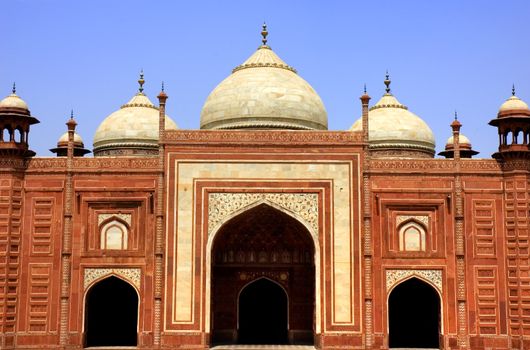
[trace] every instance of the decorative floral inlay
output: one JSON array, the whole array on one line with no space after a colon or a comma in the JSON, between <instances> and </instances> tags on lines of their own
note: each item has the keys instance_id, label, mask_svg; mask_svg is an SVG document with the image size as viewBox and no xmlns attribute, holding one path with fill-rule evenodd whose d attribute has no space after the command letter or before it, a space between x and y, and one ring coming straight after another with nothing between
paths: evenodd
<instances>
[{"instance_id":1,"label":"decorative floral inlay","mask_svg":"<svg viewBox=\"0 0 530 350\"><path fill-rule=\"evenodd\" d=\"M261 201L267 201L276 204L284 209L293 213L302 218L308 224L312 227L314 232L318 232L318 195L315 193L209 193L209 200L208 223L208 234L210 235L217 226L226 218L240 209Z\"/></svg>"},{"instance_id":2,"label":"decorative floral inlay","mask_svg":"<svg viewBox=\"0 0 530 350\"><path fill-rule=\"evenodd\" d=\"M84 268L84 289L86 290L91 283L103 277L112 275L116 275L121 277L132 283L136 288L140 289L141 272L141 268Z\"/></svg>"},{"instance_id":3,"label":"decorative floral inlay","mask_svg":"<svg viewBox=\"0 0 530 350\"><path fill-rule=\"evenodd\" d=\"M427 228L429 224L429 217L426 215L400 215L396 217L396 226L397 226L406 221L410 219L423 223Z\"/></svg>"},{"instance_id":4,"label":"decorative floral inlay","mask_svg":"<svg viewBox=\"0 0 530 350\"><path fill-rule=\"evenodd\" d=\"M432 283L437 288L440 293L442 293L442 270L432 270L414 269L410 270L398 269L387 269L386 272L386 283L387 291L391 289L395 285L401 281L411 276L417 276L422 278Z\"/></svg>"},{"instance_id":5,"label":"decorative floral inlay","mask_svg":"<svg viewBox=\"0 0 530 350\"><path fill-rule=\"evenodd\" d=\"M130 227L132 218L131 214L115 213L107 213L103 214L99 214L98 217L98 225L100 225L106 220L112 217L115 217L120 219L127 223Z\"/></svg>"}]
</instances>

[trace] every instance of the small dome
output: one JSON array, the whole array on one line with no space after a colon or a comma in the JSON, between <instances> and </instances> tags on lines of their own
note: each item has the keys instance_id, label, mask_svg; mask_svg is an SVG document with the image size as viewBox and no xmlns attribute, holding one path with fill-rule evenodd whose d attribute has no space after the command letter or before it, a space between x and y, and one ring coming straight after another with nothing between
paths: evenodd
<instances>
[{"instance_id":1,"label":"small dome","mask_svg":"<svg viewBox=\"0 0 530 350\"><path fill-rule=\"evenodd\" d=\"M0 101L0 108L18 108L22 109L29 110L27 103L19 97L16 93L16 87L14 83L13 86L12 93Z\"/></svg>"},{"instance_id":2,"label":"small dome","mask_svg":"<svg viewBox=\"0 0 530 350\"><path fill-rule=\"evenodd\" d=\"M387 91L377 103L369 109L369 137L370 147L374 152L374 156L379 152L382 156L389 157L431 157L434 155L435 143L434 135L431 129L420 117L409 111L407 107L399 102L390 92L388 76L384 83L387 84ZM350 129L352 131L358 131L362 130L362 118L359 118Z\"/></svg>"},{"instance_id":3,"label":"small dome","mask_svg":"<svg viewBox=\"0 0 530 350\"><path fill-rule=\"evenodd\" d=\"M479 154L479 152L472 149L472 144L468 137L459 132L459 142L460 158L471 158L475 155ZM447 140L444 151L439 152L438 155L443 156L447 158L454 158L454 136L450 136Z\"/></svg>"},{"instance_id":4,"label":"small dome","mask_svg":"<svg viewBox=\"0 0 530 350\"><path fill-rule=\"evenodd\" d=\"M517 110L524 110L528 111L529 109L528 104L516 96L515 97L514 91L512 95L501 105L499 109L499 113L501 114L508 111Z\"/></svg>"},{"instance_id":5,"label":"small dome","mask_svg":"<svg viewBox=\"0 0 530 350\"><path fill-rule=\"evenodd\" d=\"M66 133L62 134L57 143L57 147L50 149L51 152L56 154L59 157L66 157L68 152L68 132L64 132ZM84 148L84 143L81 137L78 133L74 131L73 157L81 157L87 154L91 151ZM72 121L73 119L73 111L72 113Z\"/></svg>"},{"instance_id":6,"label":"small dome","mask_svg":"<svg viewBox=\"0 0 530 350\"><path fill-rule=\"evenodd\" d=\"M210 93L202 109L200 125L201 129L260 129L327 130L327 114L321 99L312 87L296 73L296 70L289 66L278 57L266 43L266 26L263 33L263 43L254 54L238 67Z\"/></svg>"},{"instance_id":7,"label":"small dome","mask_svg":"<svg viewBox=\"0 0 530 350\"><path fill-rule=\"evenodd\" d=\"M78 144L82 146L82 148L84 144L82 139L80 135L76 132L74 132L74 144ZM67 145L68 141L68 132L65 132L59 139L57 143L59 145L66 143Z\"/></svg>"},{"instance_id":8,"label":"small dome","mask_svg":"<svg viewBox=\"0 0 530 350\"><path fill-rule=\"evenodd\" d=\"M101 123L96 131L93 142L95 156L116 155L153 155L158 153L159 125L159 110L149 99L143 92L143 75L141 75L140 91L127 103L118 110L111 114ZM177 129L177 124L166 115L165 124L165 129Z\"/></svg>"},{"instance_id":9,"label":"small dome","mask_svg":"<svg viewBox=\"0 0 530 350\"><path fill-rule=\"evenodd\" d=\"M459 144L462 145L471 145L471 142L468 137L460 133L459 136ZM448 146L453 147L454 143L454 136L450 136L447 140L446 144L446 148Z\"/></svg>"}]
</instances>

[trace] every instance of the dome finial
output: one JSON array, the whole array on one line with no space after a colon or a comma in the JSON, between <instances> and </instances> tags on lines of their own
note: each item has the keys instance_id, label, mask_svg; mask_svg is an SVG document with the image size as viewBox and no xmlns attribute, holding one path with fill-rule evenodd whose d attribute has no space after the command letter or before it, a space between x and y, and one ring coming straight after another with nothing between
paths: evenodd
<instances>
[{"instance_id":1,"label":"dome finial","mask_svg":"<svg viewBox=\"0 0 530 350\"><path fill-rule=\"evenodd\" d=\"M161 86L161 91L164 92L164 81L162 81Z\"/></svg>"},{"instance_id":2,"label":"dome finial","mask_svg":"<svg viewBox=\"0 0 530 350\"><path fill-rule=\"evenodd\" d=\"M454 119L457 120L458 119L457 115L457 111L455 109L454 114Z\"/></svg>"},{"instance_id":3,"label":"dome finial","mask_svg":"<svg viewBox=\"0 0 530 350\"><path fill-rule=\"evenodd\" d=\"M145 83L143 69L141 69L139 81L138 79L139 86L140 84L139 91L141 93L143 93L143 84Z\"/></svg>"},{"instance_id":4,"label":"dome finial","mask_svg":"<svg viewBox=\"0 0 530 350\"><path fill-rule=\"evenodd\" d=\"M71 111L70 119L73 119L74 117L74 112L72 108Z\"/></svg>"},{"instance_id":5,"label":"dome finial","mask_svg":"<svg viewBox=\"0 0 530 350\"><path fill-rule=\"evenodd\" d=\"M390 81L388 70L386 70L386 76L385 74L386 79L384 81L385 86L386 84L386 89L385 89L387 94L390 94L391 88L390 90L391 79Z\"/></svg>"},{"instance_id":6,"label":"dome finial","mask_svg":"<svg viewBox=\"0 0 530 350\"><path fill-rule=\"evenodd\" d=\"M16 84L17 83L13 82L12 93L15 94L16 94Z\"/></svg>"},{"instance_id":7,"label":"dome finial","mask_svg":"<svg viewBox=\"0 0 530 350\"><path fill-rule=\"evenodd\" d=\"M515 96L515 87L513 83L512 86L512 96Z\"/></svg>"},{"instance_id":8,"label":"dome finial","mask_svg":"<svg viewBox=\"0 0 530 350\"><path fill-rule=\"evenodd\" d=\"M365 95L367 92L366 83L364 83L364 89L363 90Z\"/></svg>"},{"instance_id":9,"label":"dome finial","mask_svg":"<svg viewBox=\"0 0 530 350\"><path fill-rule=\"evenodd\" d=\"M267 38L268 34L267 27L266 23L264 22L262 26L262 29L261 34L263 38L262 40L263 46L266 46L267 44Z\"/></svg>"}]
</instances>

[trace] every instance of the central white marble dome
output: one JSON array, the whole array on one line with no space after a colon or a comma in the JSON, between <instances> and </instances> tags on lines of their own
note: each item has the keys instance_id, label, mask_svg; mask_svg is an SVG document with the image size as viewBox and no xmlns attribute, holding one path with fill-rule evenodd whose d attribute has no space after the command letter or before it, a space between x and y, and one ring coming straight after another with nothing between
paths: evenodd
<instances>
[{"instance_id":1,"label":"central white marble dome","mask_svg":"<svg viewBox=\"0 0 530 350\"><path fill-rule=\"evenodd\" d=\"M254 54L238 67L210 93L202 109L200 125L201 129L279 129L302 130L327 130L327 114L324 106L319 96L309 84L297 74L295 69L289 66L276 55L266 43L266 26L262 32L264 36L263 43Z\"/></svg>"}]
</instances>

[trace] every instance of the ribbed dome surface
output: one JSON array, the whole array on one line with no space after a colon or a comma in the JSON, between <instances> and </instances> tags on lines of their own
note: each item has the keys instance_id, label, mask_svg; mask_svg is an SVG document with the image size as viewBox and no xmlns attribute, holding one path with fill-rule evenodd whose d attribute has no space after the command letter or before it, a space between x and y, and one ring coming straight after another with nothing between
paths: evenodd
<instances>
[{"instance_id":1,"label":"ribbed dome surface","mask_svg":"<svg viewBox=\"0 0 530 350\"><path fill-rule=\"evenodd\" d=\"M274 53L268 45L262 45L254 54L238 67L210 93L202 109L200 125L202 129L268 129L323 130L327 129L327 114L321 99L312 87Z\"/></svg>"}]
</instances>

